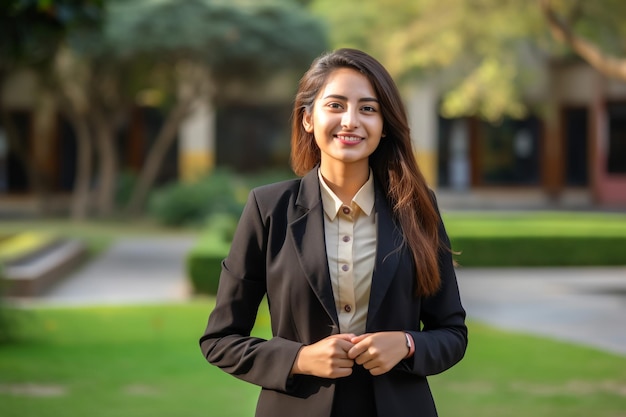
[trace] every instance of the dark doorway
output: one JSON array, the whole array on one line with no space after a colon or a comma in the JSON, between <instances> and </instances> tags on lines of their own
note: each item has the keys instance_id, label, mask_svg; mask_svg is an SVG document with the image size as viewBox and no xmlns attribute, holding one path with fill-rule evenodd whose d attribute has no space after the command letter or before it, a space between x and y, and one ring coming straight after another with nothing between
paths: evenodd
<instances>
[{"instance_id":1,"label":"dark doorway","mask_svg":"<svg viewBox=\"0 0 626 417\"><path fill-rule=\"evenodd\" d=\"M588 110L582 107L580 108L566 108L564 111L564 121L565 183L568 186L584 186L588 185Z\"/></svg>"},{"instance_id":2,"label":"dark doorway","mask_svg":"<svg viewBox=\"0 0 626 417\"><path fill-rule=\"evenodd\" d=\"M607 106L609 130L608 135L608 154L607 169L610 174L626 174L626 103L609 103Z\"/></svg>"}]
</instances>

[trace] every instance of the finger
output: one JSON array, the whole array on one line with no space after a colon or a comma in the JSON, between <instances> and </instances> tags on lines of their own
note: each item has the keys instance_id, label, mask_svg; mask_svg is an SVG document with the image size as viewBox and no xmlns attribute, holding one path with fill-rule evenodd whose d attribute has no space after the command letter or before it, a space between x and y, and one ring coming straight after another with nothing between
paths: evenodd
<instances>
[{"instance_id":1,"label":"finger","mask_svg":"<svg viewBox=\"0 0 626 417\"><path fill-rule=\"evenodd\" d=\"M366 344L360 343L361 344L356 344L351 347L348 351L347 354L350 359L354 359L355 360L358 358L367 351L368 346Z\"/></svg>"},{"instance_id":2,"label":"finger","mask_svg":"<svg viewBox=\"0 0 626 417\"><path fill-rule=\"evenodd\" d=\"M340 359L336 362L336 366L339 368L352 368L354 365L354 361L350 359Z\"/></svg>"},{"instance_id":3,"label":"finger","mask_svg":"<svg viewBox=\"0 0 626 417\"><path fill-rule=\"evenodd\" d=\"M342 334L337 334L329 336L329 338L336 338L344 340L351 342L351 338L352 339L357 336L356 335L352 333L340 333Z\"/></svg>"},{"instance_id":4,"label":"finger","mask_svg":"<svg viewBox=\"0 0 626 417\"><path fill-rule=\"evenodd\" d=\"M371 335L370 333L366 333L358 336L353 336L350 341L354 344L356 344L362 341L367 337Z\"/></svg>"},{"instance_id":5,"label":"finger","mask_svg":"<svg viewBox=\"0 0 626 417\"><path fill-rule=\"evenodd\" d=\"M367 351L363 353L355 358L354 361L356 363L364 366L372 360L371 356Z\"/></svg>"},{"instance_id":6,"label":"finger","mask_svg":"<svg viewBox=\"0 0 626 417\"><path fill-rule=\"evenodd\" d=\"M372 376L376 376L384 374L386 371L381 367L374 367L370 369L368 369L370 373Z\"/></svg>"},{"instance_id":7,"label":"finger","mask_svg":"<svg viewBox=\"0 0 626 417\"><path fill-rule=\"evenodd\" d=\"M350 368L339 368L333 372L332 376L330 377L335 378L341 378L346 377L351 375L353 371L352 367L348 367Z\"/></svg>"}]
</instances>

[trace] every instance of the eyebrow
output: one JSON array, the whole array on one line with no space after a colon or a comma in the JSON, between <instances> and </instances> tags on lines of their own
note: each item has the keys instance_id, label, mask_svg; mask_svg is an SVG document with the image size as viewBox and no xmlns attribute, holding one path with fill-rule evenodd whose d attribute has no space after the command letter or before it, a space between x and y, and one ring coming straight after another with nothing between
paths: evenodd
<instances>
[{"instance_id":1,"label":"eyebrow","mask_svg":"<svg viewBox=\"0 0 626 417\"><path fill-rule=\"evenodd\" d=\"M342 95L331 94L323 98L326 99L333 98L346 101L349 99L347 97ZM357 100L360 102L374 102L378 103L380 101L376 98L370 97L364 97Z\"/></svg>"}]
</instances>

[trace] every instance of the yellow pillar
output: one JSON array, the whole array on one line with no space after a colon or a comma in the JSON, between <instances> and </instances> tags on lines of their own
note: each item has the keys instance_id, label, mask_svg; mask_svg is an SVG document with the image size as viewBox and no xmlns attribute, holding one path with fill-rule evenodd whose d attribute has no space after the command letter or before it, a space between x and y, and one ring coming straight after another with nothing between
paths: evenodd
<instances>
[{"instance_id":1,"label":"yellow pillar","mask_svg":"<svg viewBox=\"0 0 626 417\"><path fill-rule=\"evenodd\" d=\"M215 166L215 109L207 99L197 100L194 106L191 113L182 123L179 133L179 178L183 181L193 181L209 173Z\"/></svg>"},{"instance_id":2,"label":"yellow pillar","mask_svg":"<svg viewBox=\"0 0 626 417\"><path fill-rule=\"evenodd\" d=\"M418 150L414 153L419 167L428 184L431 188L435 188L437 184L438 177L437 173L438 169L438 154L435 152L431 152L423 150Z\"/></svg>"}]
</instances>

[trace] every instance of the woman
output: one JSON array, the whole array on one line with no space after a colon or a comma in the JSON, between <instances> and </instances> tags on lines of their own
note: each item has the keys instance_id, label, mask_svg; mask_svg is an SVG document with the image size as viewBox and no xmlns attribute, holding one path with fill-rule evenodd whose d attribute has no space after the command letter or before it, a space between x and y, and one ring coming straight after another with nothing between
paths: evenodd
<instances>
[{"instance_id":1,"label":"woman","mask_svg":"<svg viewBox=\"0 0 626 417\"><path fill-rule=\"evenodd\" d=\"M343 49L318 57L300 81L293 112L291 167L302 178L260 187L251 192L234 237L230 253L223 263L216 303L199 344L207 360L227 372L262 388L257 405L256 416L437 416L426 377L447 370L463 357L467 344L466 314L461 304L448 239L434 199L414 159L406 114L396 85L381 64L362 51ZM268 301L273 338L266 340L250 336L259 304L265 295Z\"/></svg>"}]
</instances>

